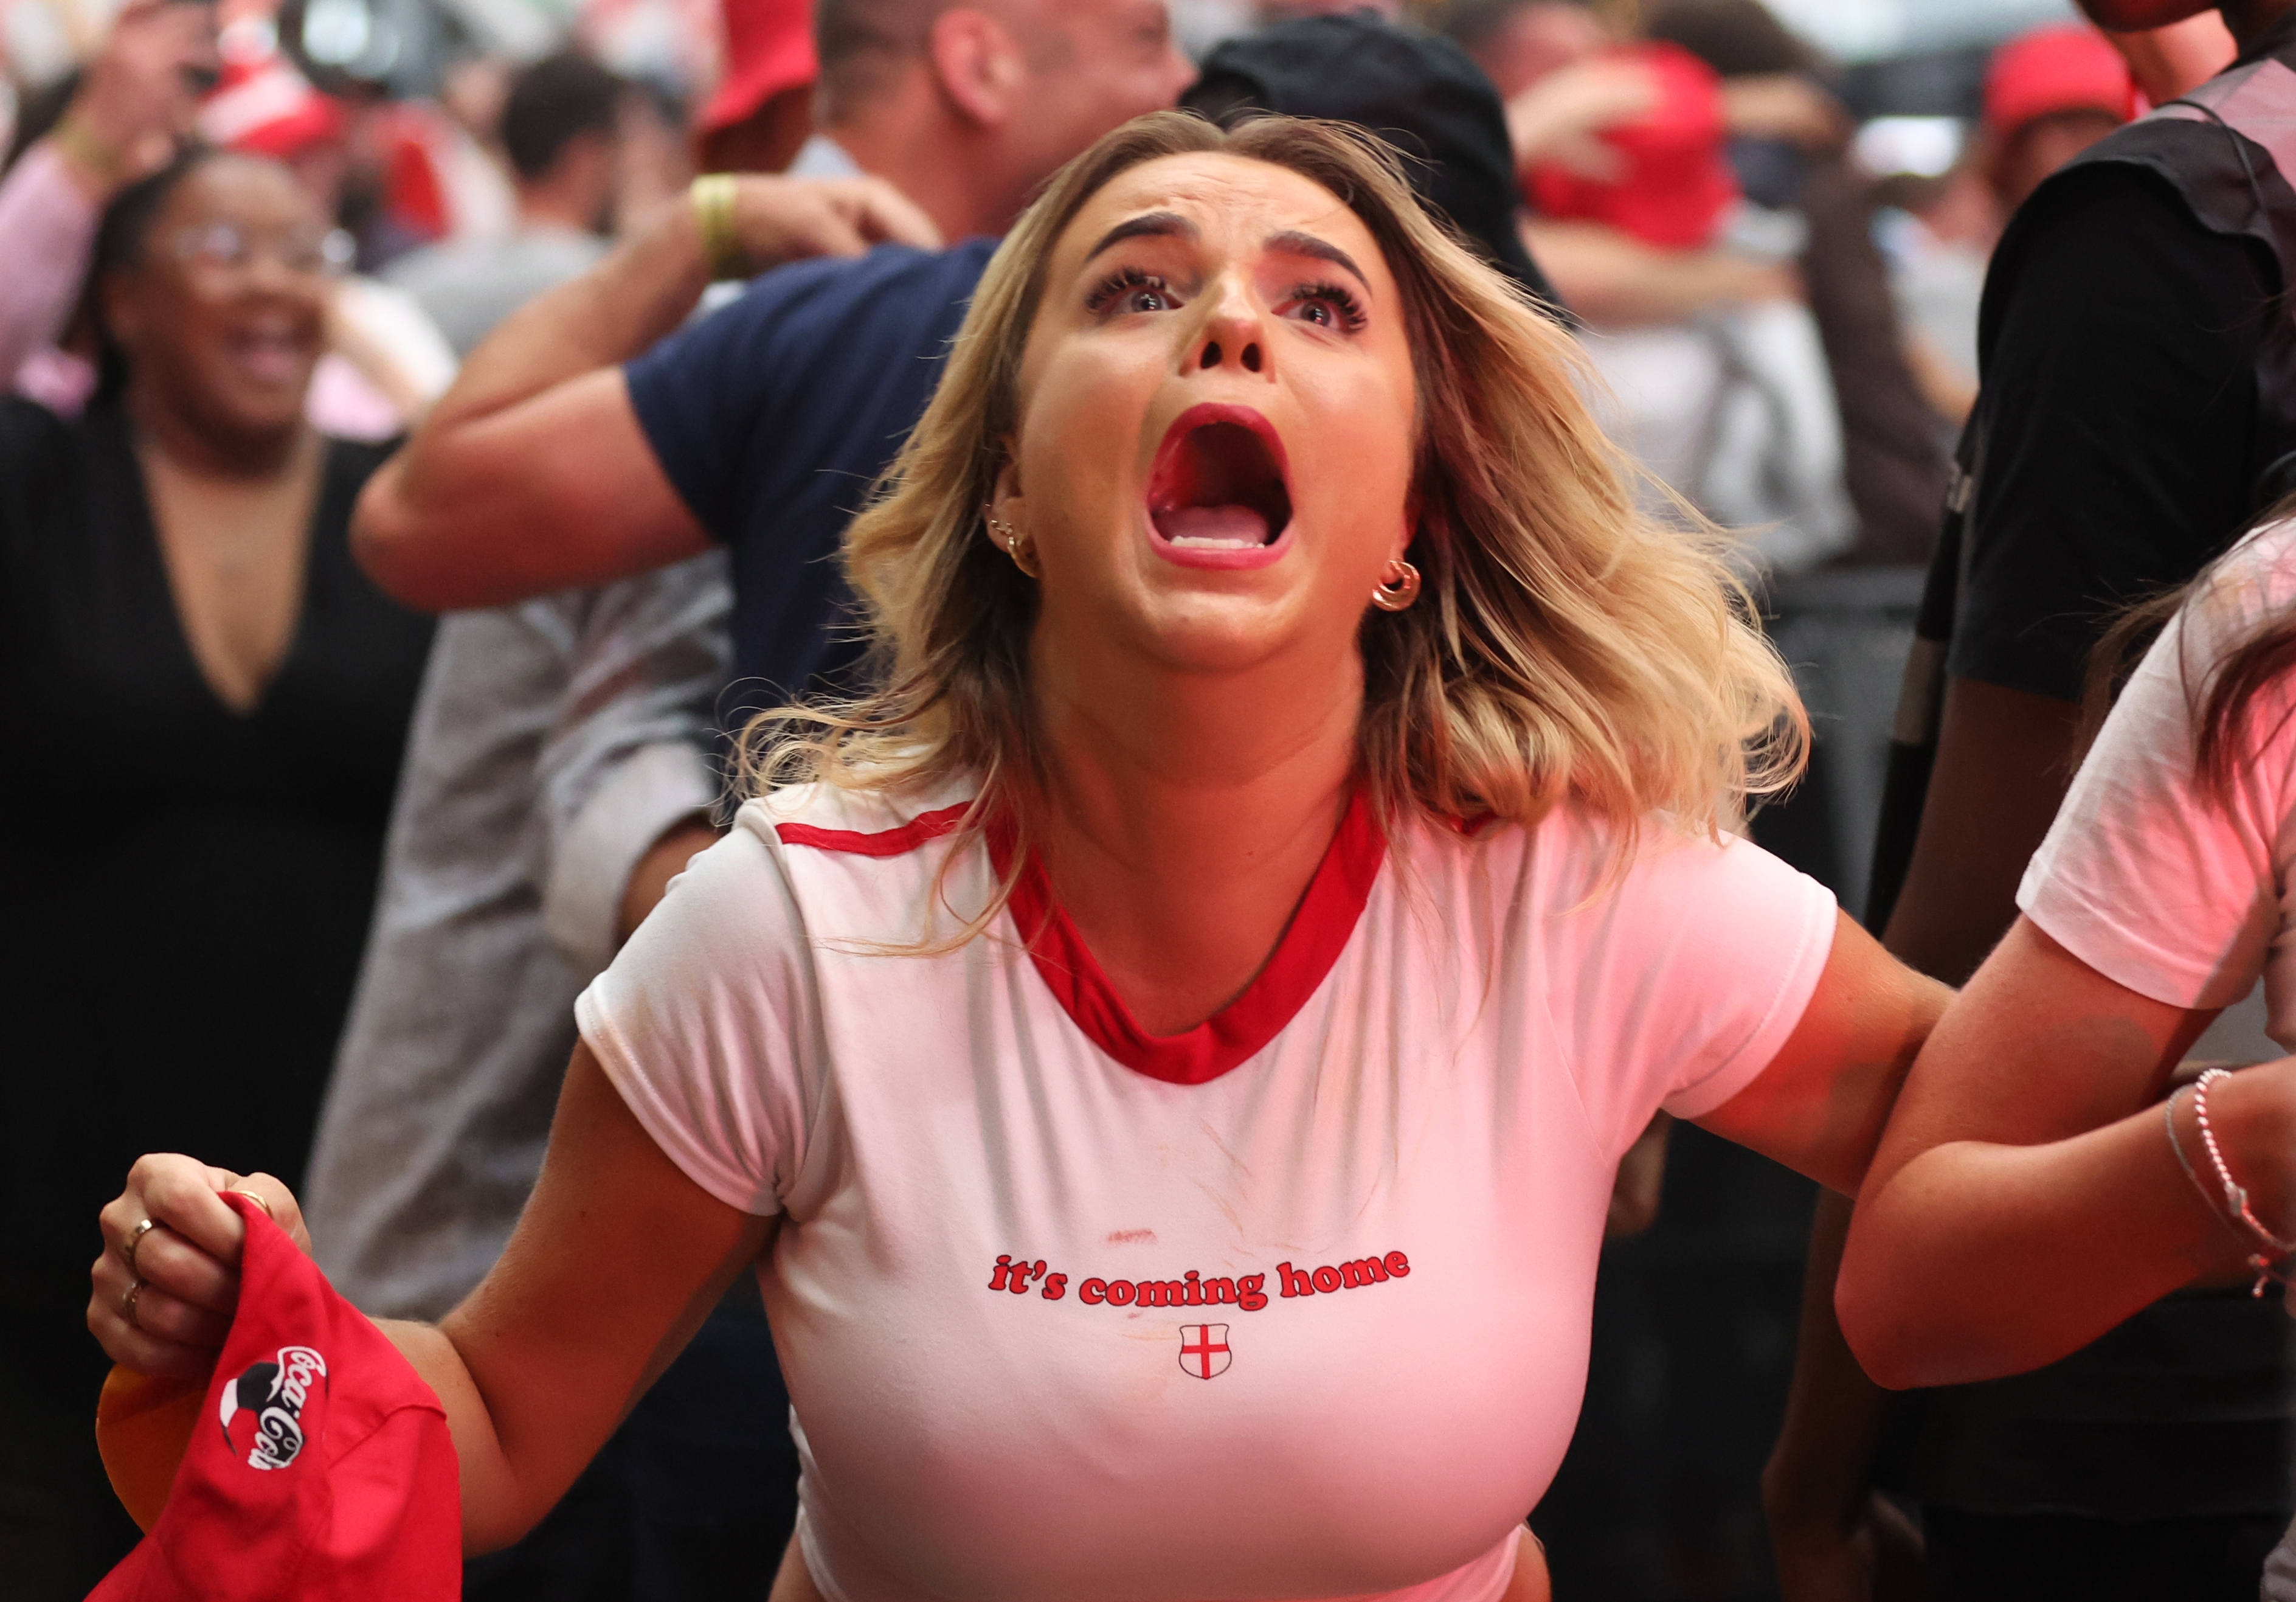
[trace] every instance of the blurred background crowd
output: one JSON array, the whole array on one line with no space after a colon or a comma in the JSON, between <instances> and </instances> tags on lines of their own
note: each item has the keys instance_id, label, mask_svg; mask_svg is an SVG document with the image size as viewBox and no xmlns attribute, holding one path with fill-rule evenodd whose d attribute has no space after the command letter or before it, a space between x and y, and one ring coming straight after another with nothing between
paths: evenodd
<instances>
[{"instance_id":1,"label":"blurred background crowd","mask_svg":"<svg viewBox=\"0 0 2296 1602\"><path fill-rule=\"evenodd\" d=\"M0 0L0 371L16 398L0 533L72 523L76 545L5 558L11 628L0 719L17 738L0 839L22 955L11 992L56 1019L45 1049L91 1063L70 1093L8 1069L10 1128L113 1121L125 1097L153 1138L119 1133L119 1149L308 1151L357 982L366 1061L418 1028L377 1020L390 981L361 969L391 818L423 776L400 767L408 735L530 743L588 684L545 684L530 727L474 723L440 687L457 635L375 591L350 561L345 533L360 485L508 315L586 272L704 172L842 174L865 152L818 134L820 50L803 0ZM1513 251L1576 322L1616 429L1670 492L1730 528L1819 722L1811 778L1755 825L1761 840L1864 911L1891 721L1960 431L1979 396L1980 305L1989 257L2010 216L2045 178L2105 134L2232 59L2214 15L2174 33L2109 42L2061 0L1387 0L1379 22L1455 46L1504 104ZM1696 1130L1654 1129L1622 1175L1599 1294L1587 1405L1570 1460L1534 1519L1562 1595L1633 1602L1779 1596L1763 1483L1792 1378L1812 1187ZM45 1563L46 1596L77 1595L123 1534L28 1470L0 1484L0 1595ZM84 1432L88 1362L64 1334L5 1352L0 1450L20 1467L49 1427ZM1357 7L1306 0L1171 0L1169 37L1191 66L1275 23ZM89 1197L69 1151L22 1181L60 1197L56 1277L84 1277ZM611 954L619 912L544 905L535 914L577 968ZM165 1092L102 1064L159 1049L160 1021L216 1061ZM446 785L426 801L471 843L510 842L529 826ZM261 317L218 310L211 283L269 270L287 287ZM175 785L208 798L117 837L120 810ZM453 1286L399 1293L370 1239L353 1251L407 1310L437 1314ZM612 1595L528 1573L502 1595ZM141 386L134 434L104 422L126 385ZM70 458L73 507L34 468ZM180 170L194 147L264 158ZM312 1208L324 1261L328 1176L313 1175ZM498 1184L514 1214L532 1143ZM594 617L526 622L577 636ZM695 808L672 784L660 822ZM689 670L722 683L722 648ZM1912 1547L1885 1519L1864 1538Z\"/></svg>"}]
</instances>

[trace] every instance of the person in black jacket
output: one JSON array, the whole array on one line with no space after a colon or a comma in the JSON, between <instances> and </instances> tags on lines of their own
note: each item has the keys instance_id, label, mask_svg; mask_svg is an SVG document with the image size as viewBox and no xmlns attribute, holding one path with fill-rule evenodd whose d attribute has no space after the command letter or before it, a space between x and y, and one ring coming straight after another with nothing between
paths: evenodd
<instances>
[{"instance_id":1,"label":"person in black jacket","mask_svg":"<svg viewBox=\"0 0 2296 1602\"><path fill-rule=\"evenodd\" d=\"M119 195L100 232L90 288L104 351L102 388L83 417L69 421L20 398L0 401L0 734L10 757L0 794L0 900L6 911L0 1001L12 1042L0 1074L0 1119L20 1152L17 1267L0 1293L0 1573L20 1602L81 1597L135 1540L96 1458L90 1422L105 1364L83 1324L92 1239L85 1214L147 1145L200 1143L242 1169L299 1174L365 937L400 753L432 626L381 593L350 561L346 530L355 497L383 451L321 438L303 419L304 393L323 346L329 289L326 223L278 163L196 150Z\"/></svg>"},{"instance_id":2,"label":"person in black jacket","mask_svg":"<svg viewBox=\"0 0 2296 1602\"><path fill-rule=\"evenodd\" d=\"M2284 311L2296 198L2272 148L2296 106L2296 4L2249 0L2220 8L2242 50L2234 66L2178 102L2112 133L2038 185L2010 221L1989 268L1980 323L1980 394L1962 442L1899 708L1866 918L1895 955L1939 979L1964 982L2016 918L2018 883L2063 798L2077 760L2084 682L2091 655L2118 613L2188 581L2282 493L2296 437L2296 348ZM1861 1596L1859 1538L1891 1548L1892 1513L1868 1498L1875 1460L1921 1503L1930 1596L1948 1602L1995 1598L2248 1598L2290 1512L2292 1362L2285 1315L2238 1287L2186 1291L2161 1302L2070 1357L2027 1376L1930 1391L1896 1421L1903 1451L1881 1453L1882 1408L1839 1337L1830 1297L1848 1203L1823 1204L1806 1297L1796 1395L1766 1486L1788 1602ZM2081 0L2092 21L2114 30L2154 28L2206 10L2193 0ZM2217 1037L2195 1054L2252 1059L2278 1048Z\"/></svg>"}]
</instances>

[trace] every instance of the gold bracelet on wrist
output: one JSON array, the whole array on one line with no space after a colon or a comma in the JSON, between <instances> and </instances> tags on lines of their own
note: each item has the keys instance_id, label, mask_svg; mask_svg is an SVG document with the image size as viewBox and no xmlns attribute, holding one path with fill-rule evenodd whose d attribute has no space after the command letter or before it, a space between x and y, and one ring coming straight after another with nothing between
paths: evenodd
<instances>
[{"instance_id":1,"label":"gold bracelet on wrist","mask_svg":"<svg viewBox=\"0 0 2296 1602\"><path fill-rule=\"evenodd\" d=\"M121 153L85 127L81 120L67 112L51 129L48 135L65 158L106 185L116 184L120 177Z\"/></svg>"},{"instance_id":2,"label":"gold bracelet on wrist","mask_svg":"<svg viewBox=\"0 0 2296 1602\"><path fill-rule=\"evenodd\" d=\"M739 180L732 174L710 174L694 177L689 188L689 200L694 214L709 275L713 282L748 277L748 261L736 233L734 218Z\"/></svg>"}]
</instances>

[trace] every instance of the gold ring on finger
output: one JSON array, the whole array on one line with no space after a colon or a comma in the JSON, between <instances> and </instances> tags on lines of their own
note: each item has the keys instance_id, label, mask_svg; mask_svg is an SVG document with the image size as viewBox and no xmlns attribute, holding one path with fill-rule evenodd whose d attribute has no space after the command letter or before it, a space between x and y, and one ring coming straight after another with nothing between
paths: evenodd
<instances>
[{"instance_id":1,"label":"gold ring on finger","mask_svg":"<svg viewBox=\"0 0 2296 1602\"><path fill-rule=\"evenodd\" d=\"M137 1315L137 1306L141 1292L147 1283L139 1277L132 1280L122 1295L119 1310L123 1320L140 1332L141 1327Z\"/></svg>"},{"instance_id":2,"label":"gold ring on finger","mask_svg":"<svg viewBox=\"0 0 2296 1602\"><path fill-rule=\"evenodd\" d=\"M122 1245L122 1255L132 1278L141 1278L137 1260L137 1252L145 1235L158 1226L156 1220L145 1216L130 1232Z\"/></svg>"},{"instance_id":3,"label":"gold ring on finger","mask_svg":"<svg viewBox=\"0 0 2296 1602\"><path fill-rule=\"evenodd\" d=\"M236 1187L232 1193L240 1195L259 1206L268 1218L275 1223L275 1214L270 1204L262 1196L250 1190Z\"/></svg>"}]
</instances>

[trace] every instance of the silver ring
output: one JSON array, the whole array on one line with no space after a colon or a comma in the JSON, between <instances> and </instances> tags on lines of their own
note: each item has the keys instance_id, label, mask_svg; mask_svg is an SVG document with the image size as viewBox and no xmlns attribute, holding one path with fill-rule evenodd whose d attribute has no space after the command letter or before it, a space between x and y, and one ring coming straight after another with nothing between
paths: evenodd
<instances>
[{"instance_id":1,"label":"silver ring","mask_svg":"<svg viewBox=\"0 0 2296 1602\"><path fill-rule=\"evenodd\" d=\"M142 1240L146 1234L158 1226L157 1220L147 1216L135 1225L123 1244L122 1255L133 1278L140 1278L140 1269L137 1263L137 1253Z\"/></svg>"},{"instance_id":2,"label":"silver ring","mask_svg":"<svg viewBox=\"0 0 2296 1602\"><path fill-rule=\"evenodd\" d=\"M119 1310L124 1320L140 1332L141 1328L136 1311L141 1292L146 1282L140 1278L135 1278L123 1294Z\"/></svg>"}]
</instances>

